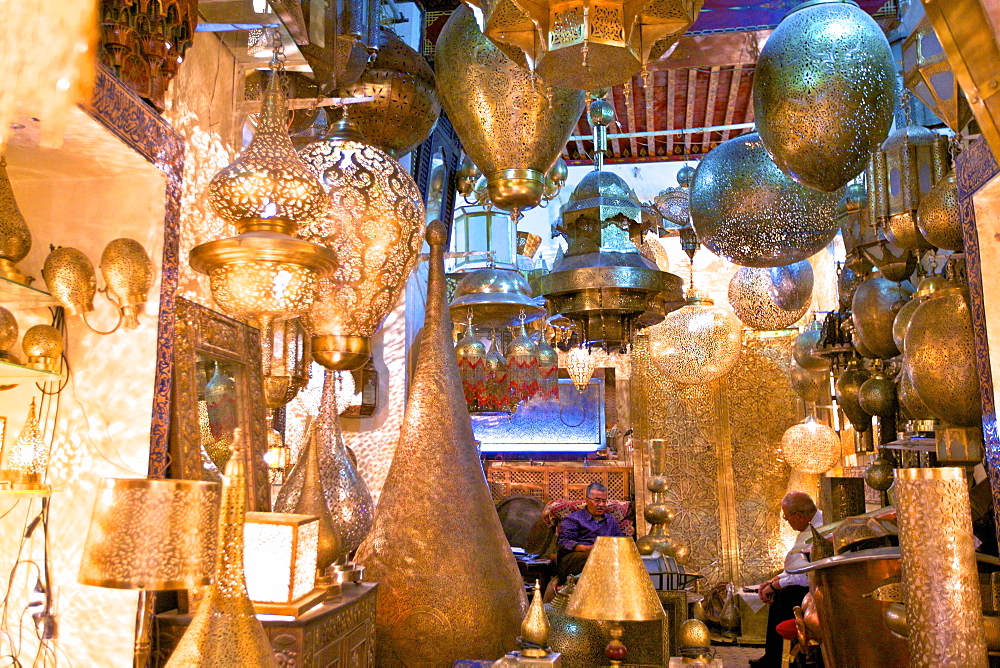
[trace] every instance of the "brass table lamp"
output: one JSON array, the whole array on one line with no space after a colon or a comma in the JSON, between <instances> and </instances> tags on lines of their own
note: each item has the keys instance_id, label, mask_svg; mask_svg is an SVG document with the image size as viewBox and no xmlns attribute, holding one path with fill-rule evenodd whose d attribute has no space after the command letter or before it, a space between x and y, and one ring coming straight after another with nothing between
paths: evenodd
<instances>
[{"instance_id":1,"label":"brass table lamp","mask_svg":"<svg viewBox=\"0 0 1000 668\"><path fill-rule=\"evenodd\" d=\"M650 621L664 619L665 613L635 544L631 538L617 537L598 537L591 552L566 611L568 615L585 619L609 621L611 641L604 650L612 666L621 666L628 650L620 640L624 632L620 621Z\"/></svg>"},{"instance_id":2,"label":"brass table lamp","mask_svg":"<svg viewBox=\"0 0 1000 668\"><path fill-rule=\"evenodd\" d=\"M153 610L153 597L146 595L149 591L192 588L207 585L211 579L216 550L216 526L219 510L219 483L184 480L134 479L108 479L101 480L78 577L79 583L115 589L137 589L139 593L134 654L135 666L146 666L150 650L149 633Z\"/></svg>"}]
</instances>

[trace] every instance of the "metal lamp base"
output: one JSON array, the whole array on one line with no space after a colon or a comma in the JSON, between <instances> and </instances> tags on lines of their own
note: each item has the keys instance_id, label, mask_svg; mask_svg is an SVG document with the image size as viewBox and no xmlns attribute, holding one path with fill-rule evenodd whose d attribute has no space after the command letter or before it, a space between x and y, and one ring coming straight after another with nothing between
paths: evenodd
<instances>
[{"instance_id":1,"label":"metal lamp base","mask_svg":"<svg viewBox=\"0 0 1000 668\"><path fill-rule=\"evenodd\" d=\"M339 335L312 336L311 343L311 353L315 361L327 369L345 371L355 370L364 367L371 355L371 342L369 338L357 336Z\"/></svg>"}]
</instances>

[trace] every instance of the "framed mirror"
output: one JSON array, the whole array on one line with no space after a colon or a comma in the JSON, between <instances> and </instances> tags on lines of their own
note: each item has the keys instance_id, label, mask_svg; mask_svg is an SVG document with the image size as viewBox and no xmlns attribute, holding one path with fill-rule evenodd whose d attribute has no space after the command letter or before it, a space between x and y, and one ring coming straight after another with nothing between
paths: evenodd
<instances>
[{"instance_id":1,"label":"framed mirror","mask_svg":"<svg viewBox=\"0 0 1000 668\"><path fill-rule=\"evenodd\" d=\"M171 477L198 480L218 480L228 457L234 428L242 427L247 448L248 511L270 511L270 491L267 466L263 459L266 449L266 437L259 334L257 329L182 298L177 298L170 432Z\"/></svg>"},{"instance_id":2,"label":"framed mirror","mask_svg":"<svg viewBox=\"0 0 1000 668\"><path fill-rule=\"evenodd\" d=\"M455 205L455 181L461 158L461 144L446 114L442 112L434 131L428 139L417 147L412 154L412 172L422 196L427 204L428 221L438 217L449 226L449 234Z\"/></svg>"}]
</instances>

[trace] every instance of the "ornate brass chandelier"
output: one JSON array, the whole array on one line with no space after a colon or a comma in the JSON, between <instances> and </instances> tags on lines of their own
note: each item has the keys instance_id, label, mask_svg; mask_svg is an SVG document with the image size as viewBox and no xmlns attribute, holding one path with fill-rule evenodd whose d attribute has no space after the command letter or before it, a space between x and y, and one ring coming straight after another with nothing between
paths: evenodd
<instances>
[{"instance_id":1,"label":"ornate brass chandelier","mask_svg":"<svg viewBox=\"0 0 1000 668\"><path fill-rule=\"evenodd\" d=\"M641 206L631 188L617 175L602 170L604 153L607 149L606 127L613 119L613 110L608 102L600 98L591 103L589 118L594 128L595 169L582 179L563 208L561 224L556 229L556 233L563 235L569 244L565 255L554 264L553 271L539 279L539 290L549 301L550 308L579 325L582 344L619 348L627 346L634 331L661 321L664 315L682 305L681 278L659 270L654 263L641 255L629 235L629 230L642 224Z\"/></svg>"},{"instance_id":2,"label":"ornate brass chandelier","mask_svg":"<svg viewBox=\"0 0 1000 668\"><path fill-rule=\"evenodd\" d=\"M534 3L521 0L466 0L477 9L481 31L511 58L539 74L552 85L589 91L621 84L666 52L694 22L705 0L675 0L628 3L621 0L553 0Z\"/></svg>"},{"instance_id":3,"label":"ornate brass chandelier","mask_svg":"<svg viewBox=\"0 0 1000 668\"><path fill-rule=\"evenodd\" d=\"M668 229L680 229L690 224L690 189L696 170L686 164L677 174L678 186L664 189L654 199L654 206L663 219L662 225Z\"/></svg>"},{"instance_id":4,"label":"ornate brass chandelier","mask_svg":"<svg viewBox=\"0 0 1000 668\"><path fill-rule=\"evenodd\" d=\"M314 219L301 232L303 237L323 244L336 254L340 266L331 277L321 282L318 299L309 311L308 321L312 336L312 353L315 360L330 370L353 370L365 365L371 353L370 341L396 303L417 258L425 223L425 210L419 191L411 176L391 155L367 141L345 111L340 120L333 124L327 136L305 147L299 154L302 159L320 178L328 200L327 217Z\"/></svg>"},{"instance_id":5,"label":"ornate brass chandelier","mask_svg":"<svg viewBox=\"0 0 1000 668\"><path fill-rule=\"evenodd\" d=\"M236 160L213 178L209 186L209 200L216 214L237 226L239 236L201 244L192 250L190 260L192 268L209 276L213 297L226 314L253 319L261 328L265 339L270 339L270 324L275 319L298 316L306 312L316 296L320 278L330 273L336 265L336 255L324 247L292 236L299 224L324 214L326 206L322 185L297 157L287 132L287 103L278 83L283 59L280 48L276 47L255 135L246 149ZM270 361L265 360L265 374Z\"/></svg>"},{"instance_id":6,"label":"ornate brass chandelier","mask_svg":"<svg viewBox=\"0 0 1000 668\"><path fill-rule=\"evenodd\" d=\"M663 322L648 328L650 357L658 370L671 380L683 384L704 384L720 378L730 370L739 358L742 342L740 321L727 309L715 305L712 300L692 289L688 291L686 305L666 315Z\"/></svg>"},{"instance_id":7,"label":"ornate brass chandelier","mask_svg":"<svg viewBox=\"0 0 1000 668\"><path fill-rule=\"evenodd\" d=\"M568 353L566 359L566 365L567 371L575 387L581 392L585 390L591 379L596 367L596 359L588 347L582 346L572 348Z\"/></svg>"}]
</instances>

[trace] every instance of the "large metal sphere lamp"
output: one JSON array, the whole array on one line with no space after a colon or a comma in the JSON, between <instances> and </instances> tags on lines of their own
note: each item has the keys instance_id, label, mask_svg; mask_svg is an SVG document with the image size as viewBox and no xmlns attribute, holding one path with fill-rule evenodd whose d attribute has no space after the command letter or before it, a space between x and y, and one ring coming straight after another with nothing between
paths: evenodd
<instances>
[{"instance_id":1,"label":"large metal sphere lamp","mask_svg":"<svg viewBox=\"0 0 1000 668\"><path fill-rule=\"evenodd\" d=\"M913 292L912 286L907 283L896 283L878 275L867 280L858 287L852 301L852 318L857 335L864 346L880 358L891 358L897 356L900 352L893 339L893 326L896 315L905 302L909 300Z\"/></svg>"},{"instance_id":2,"label":"large metal sphere lamp","mask_svg":"<svg viewBox=\"0 0 1000 668\"><path fill-rule=\"evenodd\" d=\"M963 251L964 245L959 208L957 183L954 171L950 171L947 176L936 183L921 201L917 213L917 224L920 232L931 245L940 249L956 251Z\"/></svg>"},{"instance_id":3,"label":"large metal sphere lamp","mask_svg":"<svg viewBox=\"0 0 1000 668\"><path fill-rule=\"evenodd\" d=\"M801 307L793 310L786 310L777 305L772 296L775 287L768 269L743 267L735 273L729 283L728 294L729 302L737 316L746 326L758 331L770 331L788 328L803 317L808 310L811 301L807 300Z\"/></svg>"},{"instance_id":4,"label":"large metal sphere lamp","mask_svg":"<svg viewBox=\"0 0 1000 668\"><path fill-rule=\"evenodd\" d=\"M781 437L781 450L783 459L795 470L809 474L822 474L834 467L841 458L841 447L840 438L834 430L810 417L803 422L787 429Z\"/></svg>"},{"instance_id":5,"label":"large metal sphere lamp","mask_svg":"<svg viewBox=\"0 0 1000 668\"><path fill-rule=\"evenodd\" d=\"M763 143L781 171L800 183L823 192L836 192L863 170L870 154L886 137L892 124L896 97L896 73L894 59L888 42L880 26L853 2L838 0L819 0L801 4L785 16L766 42L757 61L753 89L756 124Z\"/></svg>"},{"instance_id":6,"label":"large metal sphere lamp","mask_svg":"<svg viewBox=\"0 0 1000 668\"><path fill-rule=\"evenodd\" d=\"M759 136L751 133L728 141L711 150L699 164L690 192L690 210L692 222L699 241L712 252L737 264L748 267L778 267L804 260L826 247L838 231L836 208L840 198L840 192L825 193L800 185L781 172L768 155Z\"/></svg>"},{"instance_id":7,"label":"large metal sphere lamp","mask_svg":"<svg viewBox=\"0 0 1000 668\"><path fill-rule=\"evenodd\" d=\"M708 383L725 375L734 366L740 355L742 340L742 325L730 310L715 305L712 300L702 295L690 293L685 306L668 314L661 323L648 328L650 358L656 367L668 379L681 384L698 385Z\"/></svg>"}]
</instances>

